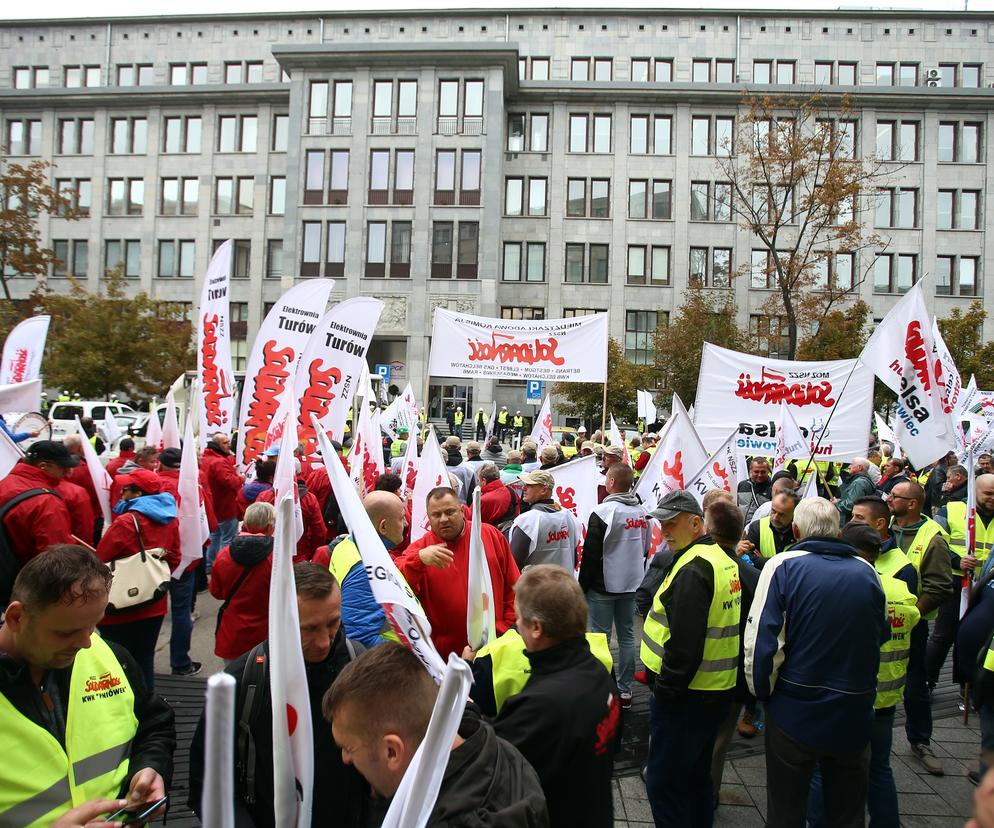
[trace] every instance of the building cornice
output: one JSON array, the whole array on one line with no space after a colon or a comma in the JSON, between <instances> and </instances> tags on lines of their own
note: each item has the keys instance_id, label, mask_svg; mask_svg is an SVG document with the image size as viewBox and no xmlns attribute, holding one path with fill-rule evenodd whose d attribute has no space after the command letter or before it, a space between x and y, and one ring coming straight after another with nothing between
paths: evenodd
<instances>
[{"instance_id":1,"label":"building cornice","mask_svg":"<svg viewBox=\"0 0 994 828\"><path fill-rule=\"evenodd\" d=\"M289 99L290 83L265 83L261 84L210 84L190 86L98 87L70 88L43 88L22 90L0 89L0 106L4 109L32 109L98 107L115 108L133 106L147 108L152 106L223 105L236 105L267 103L286 103Z\"/></svg>"}]
</instances>

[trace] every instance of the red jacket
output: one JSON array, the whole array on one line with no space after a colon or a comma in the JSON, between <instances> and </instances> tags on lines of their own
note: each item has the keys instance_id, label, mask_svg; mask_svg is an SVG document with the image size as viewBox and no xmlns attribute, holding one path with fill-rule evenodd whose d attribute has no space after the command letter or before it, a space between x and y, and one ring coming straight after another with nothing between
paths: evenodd
<instances>
[{"instance_id":1,"label":"red jacket","mask_svg":"<svg viewBox=\"0 0 994 828\"><path fill-rule=\"evenodd\" d=\"M468 555L470 523L467 519L463 534L452 543L445 542L431 531L408 547L407 551L394 562L418 597L432 626L432 639L444 661L452 651L460 656L468 642L466 629L467 613ZM504 535L494 527L484 523L482 527L482 538L489 566L494 593L497 635L501 635L515 623L513 587L520 574ZM425 566L419 556L420 550L434 544L444 544L454 555L453 563L445 569Z\"/></svg>"},{"instance_id":2,"label":"red jacket","mask_svg":"<svg viewBox=\"0 0 994 828\"><path fill-rule=\"evenodd\" d=\"M300 498L304 529L303 534L297 544L297 555L294 563L304 560L311 560L319 547L327 543L325 526L318 501L309 490ZM260 493L254 502L275 504L275 488Z\"/></svg>"},{"instance_id":3,"label":"red jacket","mask_svg":"<svg viewBox=\"0 0 994 828\"><path fill-rule=\"evenodd\" d=\"M79 466L71 470L66 479L72 483L82 488L89 495L91 506L95 516L102 516L102 512L98 497L85 459L81 458L81 462Z\"/></svg>"},{"instance_id":4,"label":"red jacket","mask_svg":"<svg viewBox=\"0 0 994 828\"><path fill-rule=\"evenodd\" d=\"M3 520L12 550L23 564L53 544L72 543L71 520L65 501L55 495L41 494L27 499L11 509ZM60 481L36 467L24 462L18 462L0 483L0 505L5 504L18 494L30 489L41 488L56 489Z\"/></svg>"},{"instance_id":5,"label":"red jacket","mask_svg":"<svg viewBox=\"0 0 994 828\"><path fill-rule=\"evenodd\" d=\"M127 451L121 451L117 457L109 461L106 466L107 473L113 478L119 468L129 460L133 460L136 452L132 450Z\"/></svg>"},{"instance_id":6,"label":"red jacket","mask_svg":"<svg viewBox=\"0 0 994 828\"><path fill-rule=\"evenodd\" d=\"M234 466L235 459L233 455L225 454L208 444L200 459L201 469L210 490L216 519L220 522L237 518L237 511L235 500L242 484L241 478Z\"/></svg>"},{"instance_id":7,"label":"red jacket","mask_svg":"<svg viewBox=\"0 0 994 828\"><path fill-rule=\"evenodd\" d=\"M93 545L95 541L95 514L90 502L89 494L81 487L64 478L55 489L63 499L69 513L71 528L74 535L89 545Z\"/></svg>"},{"instance_id":8,"label":"red jacket","mask_svg":"<svg viewBox=\"0 0 994 828\"><path fill-rule=\"evenodd\" d=\"M272 564L273 537L243 532L234 539L231 545L220 549L210 573L209 590L211 595L223 602L231 596L236 582L249 566L250 573L241 584L221 617L215 640L215 655L229 661L237 658L268 637L269 594Z\"/></svg>"},{"instance_id":9,"label":"red jacket","mask_svg":"<svg viewBox=\"0 0 994 828\"><path fill-rule=\"evenodd\" d=\"M498 479L489 482L481 487L481 517L484 523L496 525L508 514L511 504L512 495L507 486Z\"/></svg>"},{"instance_id":10,"label":"red jacket","mask_svg":"<svg viewBox=\"0 0 994 828\"><path fill-rule=\"evenodd\" d=\"M160 523L139 512L132 510L116 516L96 547L96 556L106 563L138 553L143 543L145 549L164 548L170 553L167 557L171 571L175 569L180 559L180 545L178 529L178 520L174 519L166 523ZM165 615L167 610L167 596L154 603L138 610L105 616L100 625L116 625ZM138 519L141 535L140 545L132 515Z\"/></svg>"}]
</instances>

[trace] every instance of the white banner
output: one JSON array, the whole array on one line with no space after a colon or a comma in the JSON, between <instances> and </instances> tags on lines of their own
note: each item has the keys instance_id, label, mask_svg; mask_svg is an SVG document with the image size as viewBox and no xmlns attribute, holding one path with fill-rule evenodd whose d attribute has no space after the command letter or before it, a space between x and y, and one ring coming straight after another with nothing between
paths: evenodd
<instances>
[{"instance_id":1,"label":"white banner","mask_svg":"<svg viewBox=\"0 0 994 828\"><path fill-rule=\"evenodd\" d=\"M655 509L659 499L671 491L686 488L686 484L695 470L700 469L708 459L708 454L680 398L674 393L672 403L672 414L661 432L656 450L637 481L634 490L649 510Z\"/></svg>"},{"instance_id":2,"label":"white banner","mask_svg":"<svg viewBox=\"0 0 994 828\"><path fill-rule=\"evenodd\" d=\"M5 385L0 385L0 413L17 413L36 412L40 409L41 379L31 381Z\"/></svg>"},{"instance_id":3,"label":"white banner","mask_svg":"<svg viewBox=\"0 0 994 828\"><path fill-rule=\"evenodd\" d=\"M482 522L480 509L481 495L480 487L475 487L473 494L473 500L470 543L468 554L467 637L468 642L472 649L479 650L489 642L495 641L497 637L495 625L495 604L491 576L482 539Z\"/></svg>"},{"instance_id":4,"label":"white banner","mask_svg":"<svg viewBox=\"0 0 994 828\"><path fill-rule=\"evenodd\" d=\"M125 434L121 430L112 411L108 407L105 411L104 418L102 424L102 428L105 442L108 444L108 447Z\"/></svg>"},{"instance_id":5,"label":"white banner","mask_svg":"<svg viewBox=\"0 0 994 828\"><path fill-rule=\"evenodd\" d=\"M230 435L234 426L235 406L235 389L230 346L229 287L233 241L227 240L215 252L208 267L202 288L197 323L197 378L201 401L199 412L199 444L202 451L213 434L220 432Z\"/></svg>"},{"instance_id":6,"label":"white banner","mask_svg":"<svg viewBox=\"0 0 994 828\"><path fill-rule=\"evenodd\" d=\"M612 413L610 417L609 437L612 445L621 447L623 452L623 461L625 465L632 466L631 460L627 444L623 438Z\"/></svg>"},{"instance_id":7,"label":"white banner","mask_svg":"<svg viewBox=\"0 0 994 828\"><path fill-rule=\"evenodd\" d=\"M893 457L898 458L902 456L903 452L897 437L892 428L874 411L874 418L877 429L878 439L890 442L893 448Z\"/></svg>"},{"instance_id":8,"label":"white banner","mask_svg":"<svg viewBox=\"0 0 994 828\"><path fill-rule=\"evenodd\" d=\"M177 408L172 389L167 393L165 403L164 416L162 424L162 448L180 448L180 439Z\"/></svg>"},{"instance_id":9,"label":"white banner","mask_svg":"<svg viewBox=\"0 0 994 828\"><path fill-rule=\"evenodd\" d=\"M704 495L711 490L720 490L735 494L738 486L738 461L736 443L738 434L737 430L732 432L726 440L706 462L703 467L686 481L685 488L690 491L702 506Z\"/></svg>"},{"instance_id":10,"label":"white banner","mask_svg":"<svg viewBox=\"0 0 994 828\"><path fill-rule=\"evenodd\" d=\"M51 316L47 315L40 315L23 320L10 331L4 343L0 365L0 384L15 384L35 380L40 377L40 370Z\"/></svg>"},{"instance_id":11,"label":"white banner","mask_svg":"<svg viewBox=\"0 0 994 828\"><path fill-rule=\"evenodd\" d=\"M244 469L262 453L270 422L277 411L287 388L293 389L297 363L311 336L321 321L333 284L330 279L312 279L299 284L284 293L265 318L255 339L248 363L241 397L239 463Z\"/></svg>"},{"instance_id":12,"label":"white banner","mask_svg":"<svg viewBox=\"0 0 994 828\"><path fill-rule=\"evenodd\" d=\"M417 432L411 432L408 439L401 474L402 487L401 498L408 502L413 495L416 480L419 461L417 444L419 438Z\"/></svg>"},{"instance_id":13,"label":"white banner","mask_svg":"<svg viewBox=\"0 0 994 828\"><path fill-rule=\"evenodd\" d=\"M433 488L449 485L448 474L433 426L430 426L428 435L425 440L418 463L418 469L413 491L412 513L410 531L411 543L415 542L425 535L429 529L426 504L426 496Z\"/></svg>"},{"instance_id":14,"label":"white banner","mask_svg":"<svg viewBox=\"0 0 994 828\"><path fill-rule=\"evenodd\" d=\"M178 508L178 525L181 557L178 567L172 574L173 579L178 579L194 561L201 559L204 542L208 540L210 533L205 511L200 498L199 471L196 447L192 431L192 419L189 415L186 419L178 486L179 501Z\"/></svg>"},{"instance_id":15,"label":"white banner","mask_svg":"<svg viewBox=\"0 0 994 828\"><path fill-rule=\"evenodd\" d=\"M6 432L0 430L0 479L5 478L17 463L24 455L16 444L7 436Z\"/></svg>"},{"instance_id":16,"label":"white banner","mask_svg":"<svg viewBox=\"0 0 994 828\"><path fill-rule=\"evenodd\" d=\"M569 319L527 320L508 320L456 314L442 308L435 308L429 374L438 377L475 377L512 380L539 380L547 382L605 382L607 378L608 315L603 313Z\"/></svg>"},{"instance_id":17,"label":"white banner","mask_svg":"<svg viewBox=\"0 0 994 828\"><path fill-rule=\"evenodd\" d=\"M412 386L408 383L401 394L394 399L381 414L381 429L393 439L397 439L400 428L406 428L409 435L416 435L416 430L418 409Z\"/></svg>"},{"instance_id":18,"label":"white banner","mask_svg":"<svg viewBox=\"0 0 994 828\"><path fill-rule=\"evenodd\" d=\"M637 416L644 419L647 427L657 419L657 411L652 399L652 395L650 391L646 390L637 390Z\"/></svg>"},{"instance_id":19,"label":"white banner","mask_svg":"<svg viewBox=\"0 0 994 828\"><path fill-rule=\"evenodd\" d=\"M898 438L913 465L919 468L932 464L954 447L955 440L949 416L945 413L942 398L942 385L938 378L933 353L932 328L922 292L922 283L918 282L894 305L874 331L860 358L897 396L896 429Z\"/></svg>"},{"instance_id":20,"label":"white banner","mask_svg":"<svg viewBox=\"0 0 994 828\"><path fill-rule=\"evenodd\" d=\"M746 455L772 456L775 452L778 411L781 402L787 403L811 450L820 438L816 460L838 459L847 461L866 452L873 398L873 373L853 360L821 361L792 361L753 356L705 343L695 406L695 425L706 447L714 451L724 440L731 425L738 423L737 451ZM831 422L826 431L826 422L838 400ZM845 395L840 393L851 373Z\"/></svg>"},{"instance_id":21,"label":"white banner","mask_svg":"<svg viewBox=\"0 0 994 828\"><path fill-rule=\"evenodd\" d=\"M105 527L109 527L113 519L113 514L111 510L110 497L111 480L104 467L100 461L81 424L79 416L76 416L76 423L83 451L83 456L86 462L87 470L96 493Z\"/></svg>"},{"instance_id":22,"label":"white banner","mask_svg":"<svg viewBox=\"0 0 994 828\"><path fill-rule=\"evenodd\" d=\"M379 429L374 423L373 415L367 402L363 400L360 407L358 421L354 426L352 433L352 446L349 453L350 475L353 485L362 497L374 489L376 478L384 471L382 444Z\"/></svg>"},{"instance_id":23,"label":"white banner","mask_svg":"<svg viewBox=\"0 0 994 828\"><path fill-rule=\"evenodd\" d=\"M537 445L537 454L539 454L544 447L550 445L554 445L554 438L552 430L552 422L551 399L550 395L546 395L539 413L535 421L530 437Z\"/></svg>"},{"instance_id":24,"label":"white banner","mask_svg":"<svg viewBox=\"0 0 994 828\"><path fill-rule=\"evenodd\" d=\"M342 441L346 419L353 401L371 340L383 308L381 300L365 297L356 297L337 304L322 317L303 350L296 372L295 393L299 403L298 432L300 439L305 442L305 456L313 456L317 449L317 442L310 415L314 414L332 440Z\"/></svg>"},{"instance_id":25,"label":"white banner","mask_svg":"<svg viewBox=\"0 0 994 828\"><path fill-rule=\"evenodd\" d=\"M957 414L962 411L966 400L961 377L954 360L945 343L938 325L937 320L933 318L932 334L933 340L933 361L937 378L940 383L941 398L945 412L951 414Z\"/></svg>"},{"instance_id":26,"label":"white banner","mask_svg":"<svg viewBox=\"0 0 994 828\"><path fill-rule=\"evenodd\" d=\"M554 467L549 470L554 479L553 498L562 508L571 512L585 528L590 515L597 505L597 487L602 482L595 455L588 455Z\"/></svg>"},{"instance_id":27,"label":"white banner","mask_svg":"<svg viewBox=\"0 0 994 828\"><path fill-rule=\"evenodd\" d=\"M773 466L773 472L783 470L786 466L788 460L807 459L810 455L809 445L792 414L787 403L782 401L780 407L780 412Z\"/></svg>"}]
</instances>

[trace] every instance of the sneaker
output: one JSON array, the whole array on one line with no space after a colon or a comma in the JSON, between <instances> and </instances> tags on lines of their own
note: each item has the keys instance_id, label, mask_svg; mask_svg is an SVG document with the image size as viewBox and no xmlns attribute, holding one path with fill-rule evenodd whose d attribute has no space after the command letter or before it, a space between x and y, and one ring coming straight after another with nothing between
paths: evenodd
<instances>
[{"instance_id":1,"label":"sneaker","mask_svg":"<svg viewBox=\"0 0 994 828\"><path fill-rule=\"evenodd\" d=\"M633 677L636 682L647 686L648 680L647 675L647 671L643 670L636 670Z\"/></svg>"},{"instance_id":2,"label":"sneaker","mask_svg":"<svg viewBox=\"0 0 994 828\"><path fill-rule=\"evenodd\" d=\"M622 710L630 710L632 707L632 693L628 692L619 692L620 701L620 705Z\"/></svg>"},{"instance_id":3,"label":"sneaker","mask_svg":"<svg viewBox=\"0 0 994 828\"><path fill-rule=\"evenodd\" d=\"M191 661L189 667L179 670L172 670L172 675L177 676L193 676L198 674L202 668L202 662Z\"/></svg>"},{"instance_id":4,"label":"sneaker","mask_svg":"<svg viewBox=\"0 0 994 828\"><path fill-rule=\"evenodd\" d=\"M752 738L757 735L758 730L753 720L753 713L747 710L743 712L737 726L738 732L743 738Z\"/></svg>"},{"instance_id":5,"label":"sneaker","mask_svg":"<svg viewBox=\"0 0 994 828\"><path fill-rule=\"evenodd\" d=\"M981 776L979 772L975 770L968 772L967 777L970 782L975 786L979 786L981 780Z\"/></svg>"},{"instance_id":6,"label":"sneaker","mask_svg":"<svg viewBox=\"0 0 994 828\"><path fill-rule=\"evenodd\" d=\"M944 776L944 770L941 763L934 753L929 744L913 744L910 746L913 755L917 757L924 769L931 775Z\"/></svg>"},{"instance_id":7,"label":"sneaker","mask_svg":"<svg viewBox=\"0 0 994 828\"><path fill-rule=\"evenodd\" d=\"M199 611L195 609L191 613L191 622L196 622L201 616Z\"/></svg>"}]
</instances>

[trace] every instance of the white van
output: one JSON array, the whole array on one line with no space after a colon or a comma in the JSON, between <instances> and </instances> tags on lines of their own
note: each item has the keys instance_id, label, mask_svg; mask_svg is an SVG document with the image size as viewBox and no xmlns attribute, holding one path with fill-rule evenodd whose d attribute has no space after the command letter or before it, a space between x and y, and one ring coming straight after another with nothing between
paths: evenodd
<instances>
[{"instance_id":1,"label":"white van","mask_svg":"<svg viewBox=\"0 0 994 828\"><path fill-rule=\"evenodd\" d=\"M77 416L92 418L101 433L103 420L109 412L116 421L121 431L125 433L137 423L147 418L147 414L136 411L129 406L118 402L110 402L105 400L89 401L76 400L78 401L54 402L50 405L48 416L52 426L52 440L60 440L71 433L75 433L75 420Z\"/></svg>"}]
</instances>

